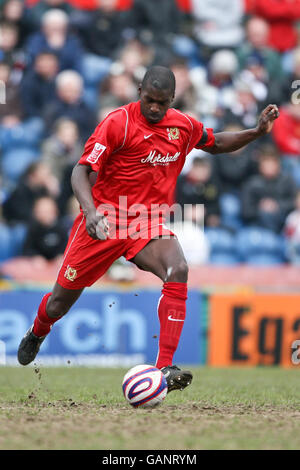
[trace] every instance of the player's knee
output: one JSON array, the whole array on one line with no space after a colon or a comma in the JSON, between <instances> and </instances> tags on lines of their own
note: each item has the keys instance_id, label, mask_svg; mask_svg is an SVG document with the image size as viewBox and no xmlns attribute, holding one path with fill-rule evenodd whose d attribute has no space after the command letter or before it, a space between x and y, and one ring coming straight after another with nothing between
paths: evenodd
<instances>
[{"instance_id":1,"label":"player's knee","mask_svg":"<svg viewBox=\"0 0 300 470\"><path fill-rule=\"evenodd\" d=\"M171 269L170 269L168 273L167 272L166 282L187 282L188 278L188 266L186 261L182 260L181 262L177 263L178 264Z\"/></svg>"},{"instance_id":2,"label":"player's knee","mask_svg":"<svg viewBox=\"0 0 300 470\"><path fill-rule=\"evenodd\" d=\"M69 308L68 304L67 306L64 300L60 298L53 295L52 294L49 298L46 309L47 313L48 316L52 318L58 318L64 315L68 312Z\"/></svg>"}]
</instances>

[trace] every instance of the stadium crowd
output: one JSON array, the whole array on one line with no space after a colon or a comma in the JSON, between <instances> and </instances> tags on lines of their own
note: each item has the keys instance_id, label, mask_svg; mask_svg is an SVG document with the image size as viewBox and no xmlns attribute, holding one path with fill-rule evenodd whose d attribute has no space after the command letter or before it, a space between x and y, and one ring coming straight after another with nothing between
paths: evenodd
<instances>
[{"instance_id":1,"label":"stadium crowd","mask_svg":"<svg viewBox=\"0 0 300 470\"><path fill-rule=\"evenodd\" d=\"M194 222L194 210L187 214L184 233L177 233L190 264L209 263L231 265L239 263L249 263L257 265L289 263L300 264L300 90L300 0L154 0L0 0L0 189L0 262L20 255L53 259L64 252L68 232L78 211L78 204L71 192L70 177L73 167L80 157L85 141L98 123L113 109L138 99L137 87L147 68L154 64L169 66L176 76L176 95L173 106L197 118L216 131L235 130L255 126L260 112L268 103L277 103L281 117L276 121L271 134L240 150L228 155L212 156L199 150L192 151L179 178L175 198L179 204L204 204L205 234Z\"/></svg>"}]
</instances>

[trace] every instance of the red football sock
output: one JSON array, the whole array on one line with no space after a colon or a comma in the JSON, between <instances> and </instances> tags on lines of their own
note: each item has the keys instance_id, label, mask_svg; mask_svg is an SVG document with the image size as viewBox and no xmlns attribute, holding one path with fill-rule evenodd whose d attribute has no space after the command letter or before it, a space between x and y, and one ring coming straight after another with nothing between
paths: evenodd
<instances>
[{"instance_id":1,"label":"red football sock","mask_svg":"<svg viewBox=\"0 0 300 470\"><path fill-rule=\"evenodd\" d=\"M51 292L44 296L40 304L37 315L34 321L33 333L37 336L40 337L47 335L50 331L52 326L59 318L51 318L47 315L46 310L47 301L51 294Z\"/></svg>"},{"instance_id":2,"label":"red football sock","mask_svg":"<svg viewBox=\"0 0 300 470\"><path fill-rule=\"evenodd\" d=\"M159 350L156 365L157 368L161 369L161 368L172 364L173 357L178 345L182 330L186 314L187 285L186 283L172 282L166 282L163 287L162 294L158 306L158 314L160 323L160 327Z\"/></svg>"}]
</instances>

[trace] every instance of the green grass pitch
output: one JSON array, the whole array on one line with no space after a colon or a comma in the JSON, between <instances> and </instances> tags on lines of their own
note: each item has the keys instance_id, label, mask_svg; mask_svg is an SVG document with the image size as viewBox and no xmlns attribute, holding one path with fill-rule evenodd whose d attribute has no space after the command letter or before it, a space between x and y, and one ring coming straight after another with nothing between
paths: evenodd
<instances>
[{"instance_id":1,"label":"green grass pitch","mask_svg":"<svg viewBox=\"0 0 300 470\"><path fill-rule=\"evenodd\" d=\"M0 449L116 449L120 450L203 449L300 449L299 429L300 403L299 370L286 370L278 368L217 369L205 367L193 368L194 378L192 385L182 392L171 392L160 407L152 410L134 409L124 401L121 385L126 369L77 368L71 366L62 368L0 368Z\"/></svg>"}]
</instances>

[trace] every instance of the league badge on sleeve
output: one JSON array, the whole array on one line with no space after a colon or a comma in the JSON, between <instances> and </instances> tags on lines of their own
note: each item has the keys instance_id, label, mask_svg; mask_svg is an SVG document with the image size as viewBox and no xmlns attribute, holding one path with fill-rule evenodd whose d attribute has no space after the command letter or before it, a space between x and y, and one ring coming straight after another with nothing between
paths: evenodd
<instances>
[{"instance_id":1,"label":"league badge on sleeve","mask_svg":"<svg viewBox=\"0 0 300 470\"><path fill-rule=\"evenodd\" d=\"M107 147L99 143L96 143L92 151L88 157L87 156L87 161L92 164L98 163L97 162L99 158L105 150L106 148Z\"/></svg>"}]
</instances>

